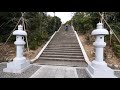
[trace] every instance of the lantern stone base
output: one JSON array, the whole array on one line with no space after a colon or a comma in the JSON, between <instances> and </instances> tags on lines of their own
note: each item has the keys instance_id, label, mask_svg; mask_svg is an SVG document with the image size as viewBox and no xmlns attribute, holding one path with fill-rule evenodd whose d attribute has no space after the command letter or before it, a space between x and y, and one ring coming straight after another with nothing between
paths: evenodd
<instances>
[{"instance_id":1,"label":"lantern stone base","mask_svg":"<svg viewBox=\"0 0 120 90\"><path fill-rule=\"evenodd\" d=\"M17 61L16 59L15 61L7 63L7 68L5 68L3 69L3 72L10 72L10 73L21 73L24 72L25 70L28 69L30 65L30 62L25 60ZM22 62L21 61L22 61ZM19 62L19 63L18 63ZM21 62L21 63L20 62Z\"/></svg>"},{"instance_id":2,"label":"lantern stone base","mask_svg":"<svg viewBox=\"0 0 120 90\"><path fill-rule=\"evenodd\" d=\"M117 78L114 74L114 72L111 68L110 69L104 61L102 62L98 62L94 60L89 66L88 64L88 68L87 66L86 71L91 78Z\"/></svg>"}]
</instances>

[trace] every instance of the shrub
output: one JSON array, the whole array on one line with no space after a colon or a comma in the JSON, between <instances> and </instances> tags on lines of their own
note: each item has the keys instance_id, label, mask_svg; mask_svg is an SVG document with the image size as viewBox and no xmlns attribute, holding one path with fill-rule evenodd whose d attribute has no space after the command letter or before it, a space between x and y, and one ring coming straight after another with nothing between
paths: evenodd
<instances>
[{"instance_id":1,"label":"shrub","mask_svg":"<svg viewBox=\"0 0 120 90\"><path fill-rule=\"evenodd\" d=\"M119 56L120 58L120 45L114 44L113 43L113 48L114 52L118 58Z\"/></svg>"}]
</instances>

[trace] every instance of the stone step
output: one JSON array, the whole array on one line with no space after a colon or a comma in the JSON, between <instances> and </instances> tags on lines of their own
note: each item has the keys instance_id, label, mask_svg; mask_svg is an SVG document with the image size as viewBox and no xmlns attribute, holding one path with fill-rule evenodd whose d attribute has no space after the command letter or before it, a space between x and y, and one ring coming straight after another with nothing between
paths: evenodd
<instances>
[{"instance_id":1,"label":"stone step","mask_svg":"<svg viewBox=\"0 0 120 90\"><path fill-rule=\"evenodd\" d=\"M76 42L78 43L65 42L59 42L59 40L56 42L50 42L49 45L78 45L80 43Z\"/></svg>"},{"instance_id":2,"label":"stone step","mask_svg":"<svg viewBox=\"0 0 120 90\"><path fill-rule=\"evenodd\" d=\"M73 47L69 46L68 47L66 46L55 46L57 45L51 46L49 45L45 48L57 48L70 49L80 49L80 47L78 46L71 46Z\"/></svg>"},{"instance_id":3,"label":"stone step","mask_svg":"<svg viewBox=\"0 0 120 90\"><path fill-rule=\"evenodd\" d=\"M41 57L45 57L56 58L69 58L73 59L71 58L80 59L84 59L83 55L76 56L70 55L54 55L46 54L42 54Z\"/></svg>"},{"instance_id":4,"label":"stone step","mask_svg":"<svg viewBox=\"0 0 120 90\"><path fill-rule=\"evenodd\" d=\"M69 47L80 47L79 44L50 44L47 46L56 46Z\"/></svg>"},{"instance_id":5,"label":"stone step","mask_svg":"<svg viewBox=\"0 0 120 90\"><path fill-rule=\"evenodd\" d=\"M58 39L64 41L68 41L66 40L70 41L70 38L73 42L73 40L76 41L77 41L76 37L74 36L69 36L71 37L65 36L56 36L54 37L53 38L53 39L58 40Z\"/></svg>"},{"instance_id":6,"label":"stone step","mask_svg":"<svg viewBox=\"0 0 120 90\"><path fill-rule=\"evenodd\" d=\"M80 46L78 45L70 45L72 46L68 45L59 45L61 44L51 45L50 44L46 47L54 47L52 48L56 47L69 48L80 48Z\"/></svg>"},{"instance_id":7,"label":"stone step","mask_svg":"<svg viewBox=\"0 0 120 90\"><path fill-rule=\"evenodd\" d=\"M69 37L69 39L67 35L67 37L63 36L57 37L59 36L55 37L51 40L57 41L57 40L65 42L64 41L70 42L73 41L72 43L77 41L77 39L73 37Z\"/></svg>"},{"instance_id":8,"label":"stone step","mask_svg":"<svg viewBox=\"0 0 120 90\"><path fill-rule=\"evenodd\" d=\"M72 55L76 56L83 55L82 53L68 53L56 52L44 52L41 54L45 54L54 55Z\"/></svg>"},{"instance_id":9,"label":"stone step","mask_svg":"<svg viewBox=\"0 0 120 90\"><path fill-rule=\"evenodd\" d=\"M70 51L66 50L44 50L44 52L59 52L68 53L66 52L71 53L81 53L83 51L79 50L81 51L74 51L70 50L72 51L68 50Z\"/></svg>"},{"instance_id":10,"label":"stone step","mask_svg":"<svg viewBox=\"0 0 120 90\"><path fill-rule=\"evenodd\" d=\"M63 48L59 47L57 48L47 48L44 50L58 50L71 51L81 51L81 49L80 48L76 49L72 48Z\"/></svg>"},{"instance_id":11,"label":"stone step","mask_svg":"<svg viewBox=\"0 0 120 90\"><path fill-rule=\"evenodd\" d=\"M57 61L77 61L75 62L86 61L84 59L80 59L72 58L65 58L61 57L63 58L50 57L39 57L38 61L39 60L50 60L54 61L52 60Z\"/></svg>"},{"instance_id":12,"label":"stone step","mask_svg":"<svg viewBox=\"0 0 120 90\"><path fill-rule=\"evenodd\" d=\"M67 33L62 33L62 35L60 35L61 33L58 33L55 35L55 38L64 38L66 40L66 38L71 38L74 39L74 38L77 38L75 37L76 35L71 35ZM67 37L65 38L65 37ZM67 34L68 34L68 35Z\"/></svg>"},{"instance_id":13,"label":"stone step","mask_svg":"<svg viewBox=\"0 0 120 90\"><path fill-rule=\"evenodd\" d=\"M87 67L87 63L83 61L79 62L74 61L68 62L70 61L54 61L50 60L52 61L48 60L39 60L35 61L36 64L43 65L50 65L61 66L65 66L78 67Z\"/></svg>"},{"instance_id":14,"label":"stone step","mask_svg":"<svg viewBox=\"0 0 120 90\"><path fill-rule=\"evenodd\" d=\"M64 39L66 38L64 36L60 36L63 37L65 38L53 38L52 40L55 40L51 42L58 42L58 40L61 42L68 42L69 44L69 42L73 43L77 43L77 42L76 38L70 37L72 38L68 38Z\"/></svg>"},{"instance_id":15,"label":"stone step","mask_svg":"<svg viewBox=\"0 0 120 90\"><path fill-rule=\"evenodd\" d=\"M81 50L80 47L70 47L58 46L47 46L46 49L54 49L52 48L58 49L56 48L61 49L74 49L77 50L75 49Z\"/></svg>"},{"instance_id":16,"label":"stone step","mask_svg":"<svg viewBox=\"0 0 120 90\"><path fill-rule=\"evenodd\" d=\"M38 59L38 60L35 61L35 63L37 63L41 65L55 65L59 66L57 65L64 66L72 66L83 67L87 67L87 63L85 61L80 47L76 36L73 30L72 29L72 28L67 31L63 30L66 28L62 27L59 32L56 33L56 34L48 45L45 49L41 55Z\"/></svg>"},{"instance_id":17,"label":"stone step","mask_svg":"<svg viewBox=\"0 0 120 90\"><path fill-rule=\"evenodd\" d=\"M73 43L67 42L69 43L65 42L50 42L49 45L57 45L60 46L62 45L65 46L63 45L67 46L65 45L77 46L80 44L78 43ZM59 41L59 40L58 39L58 41Z\"/></svg>"}]
</instances>

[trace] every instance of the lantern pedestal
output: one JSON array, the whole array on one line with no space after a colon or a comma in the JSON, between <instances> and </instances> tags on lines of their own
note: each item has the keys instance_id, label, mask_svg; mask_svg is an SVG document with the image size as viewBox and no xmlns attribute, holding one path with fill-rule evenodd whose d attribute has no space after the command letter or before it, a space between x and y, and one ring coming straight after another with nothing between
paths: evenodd
<instances>
[{"instance_id":1,"label":"lantern pedestal","mask_svg":"<svg viewBox=\"0 0 120 90\"><path fill-rule=\"evenodd\" d=\"M19 73L20 73L24 72L28 67L29 69L30 63L30 62L25 60L25 61L20 60L22 61L16 61L18 60L11 62L7 63L7 68L4 68L3 71L4 72Z\"/></svg>"},{"instance_id":2,"label":"lantern pedestal","mask_svg":"<svg viewBox=\"0 0 120 90\"><path fill-rule=\"evenodd\" d=\"M13 62L11 62L7 63L7 68L4 68L3 71L4 72L18 73L22 73L24 71L30 66L30 62L26 60L27 59L23 56L24 44L25 46L24 36L28 35L27 34L24 30L23 32L23 27L24 26L20 25L18 26L18 30L15 30L13 33L13 35L16 35L16 41L14 43L16 46L16 56L13 60Z\"/></svg>"},{"instance_id":3,"label":"lantern pedestal","mask_svg":"<svg viewBox=\"0 0 120 90\"><path fill-rule=\"evenodd\" d=\"M114 76L114 71L110 68L106 66L108 65L104 62L96 62L95 60L89 65L88 66L86 70L88 74L91 78L116 78L118 77Z\"/></svg>"},{"instance_id":4,"label":"lantern pedestal","mask_svg":"<svg viewBox=\"0 0 120 90\"><path fill-rule=\"evenodd\" d=\"M96 37L96 39L94 43L93 44L95 48L95 61L94 59L90 65L89 64L86 70L88 74L91 78L118 78L114 75L114 71L110 68L108 67L106 62L102 60L104 59L104 57L103 52L104 54L103 49L106 45L106 43L104 41L104 36L108 34L108 31L107 30L103 28L103 24L102 23L98 23L97 25L97 29L93 30L92 35L95 35Z\"/></svg>"}]
</instances>

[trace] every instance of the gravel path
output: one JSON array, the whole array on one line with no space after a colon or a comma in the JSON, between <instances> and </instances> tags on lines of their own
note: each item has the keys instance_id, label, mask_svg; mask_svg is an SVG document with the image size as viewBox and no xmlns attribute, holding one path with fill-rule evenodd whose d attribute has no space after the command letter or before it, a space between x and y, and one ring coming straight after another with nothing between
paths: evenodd
<instances>
[{"instance_id":1,"label":"gravel path","mask_svg":"<svg viewBox=\"0 0 120 90\"><path fill-rule=\"evenodd\" d=\"M34 74L37 70L41 68L42 69L43 67L44 66L31 65L30 68L29 68L24 72L20 74L9 73L3 72L3 68L6 68L6 64L0 64L0 78L28 78ZM84 68L76 68L76 72L78 76L78 78L90 78L86 72ZM61 70L64 71L65 71L67 76L63 77L66 78L76 78L71 76L73 74L70 74L75 72L73 72L74 70L70 69L75 67L72 67L66 68L65 66L65 70ZM51 78L56 78L54 77L53 76L56 76L52 73L54 70L58 69L57 70L59 69L55 67L57 66L53 66L52 68L48 68L49 69L51 69L51 70L47 70L49 71L49 76L50 76L50 72L52 76L51 76ZM114 73L119 79L120 77L120 71L114 71ZM44 77L48 77L45 75L48 75L43 73L40 75L44 74ZM57 73L61 74L63 72L60 71ZM60 65L59 68L61 71ZM52 69L53 68L55 68L53 71ZM43 71L47 71L45 70L43 70ZM40 78L42 77L37 77ZM50 71L52 70L52 71L52 72Z\"/></svg>"},{"instance_id":2,"label":"gravel path","mask_svg":"<svg viewBox=\"0 0 120 90\"><path fill-rule=\"evenodd\" d=\"M76 68L77 74L79 79L80 78L90 78L85 70L86 69L82 69Z\"/></svg>"},{"instance_id":3,"label":"gravel path","mask_svg":"<svg viewBox=\"0 0 120 90\"><path fill-rule=\"evenodd\" d=\"M85 70L86 69L81 69L77 68L76 70L78 75L78 78L90 78ZM120 77L120 71L114 71L114 75L118 77L119 79Z\"/></svg>"},{"instance_id":4,"label":"gravel path","mask_svg":"<svg viewBox=\"0 0 120 90\"><path fill-rule=\"evenodd\" d=\"M6 64L0 64L0 78L28 78L40 68L40 66L31 65L30 68L29 68L24 72L20 73L22 74L9 73L3 72L3 68L6 68Z\"/></svg>"},{"instance_id":5,"label":"gravel path","mask_svg":"<svg viewBox=\"0 0 120 90\"><path fill-rule=\"evenodd\" d=\"M120 71L114 71L114 75L118 77L119 79L120 77Z\"/></svg>"}]
</instances>

